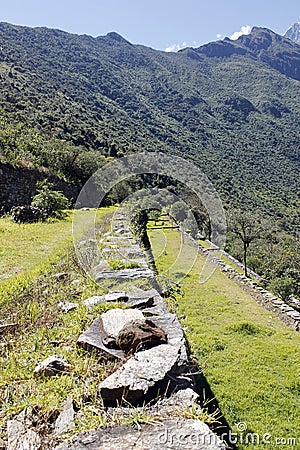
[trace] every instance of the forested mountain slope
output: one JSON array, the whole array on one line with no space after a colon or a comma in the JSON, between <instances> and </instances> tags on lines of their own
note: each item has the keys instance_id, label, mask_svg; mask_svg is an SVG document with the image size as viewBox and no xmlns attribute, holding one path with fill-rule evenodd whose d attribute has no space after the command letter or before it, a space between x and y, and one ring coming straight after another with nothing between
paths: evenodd
<instances>
[{"instance_id":1,"label":"forested mountain slope","mask_svg":"<svg viewBox=\"0 0 300 450\"><path fill-rule=\"evenodd\" d=\"M300 45L263 28L253 28L250 35L241 37L236 41L226 40L210 43L196 49L187 48L177 53L166 53L130 43L114 32L102 37L79 36L44 28L29 28L0 23L0 66L1 108L0 151L6 161L27 161L36 165L48 167L51 171L77 183L83 183L93 171L109 158L143 150L171 152L191 159L208 175L219 191L224 202L259 209L282 219L288 228L295 229L299 220L299 115Z\"/></svg>"}]
</instances>

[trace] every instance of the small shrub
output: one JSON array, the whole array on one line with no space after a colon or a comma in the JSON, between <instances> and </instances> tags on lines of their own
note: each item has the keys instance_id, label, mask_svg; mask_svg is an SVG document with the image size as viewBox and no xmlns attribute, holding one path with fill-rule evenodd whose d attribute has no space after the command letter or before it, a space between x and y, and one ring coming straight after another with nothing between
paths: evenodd
<instances>
[{"instance_id":1,"label":"small shrub","mask_svg":"<svg viewBox=\"0 0 300 450\"><path fill-rule=\"evenodd\" d=\"M59 219L65 217L65 211L69 206L69 202L62 192L53 189L53 184L46 181L37 184L37 194L33 198L31 204L33 206L42 209L46 212L47 217L51 217Z\"/></svg>"},{"instance_id":2,"label":"small shrub","mask_svg":"<svg viewBox=\"0 0 300 450\"><path fill-rule=\"evenodd\" d=\"M245 335L257 335L261 333L262 333L262 329L259 327L255 325L248 322L243 322L245 323L238 324L231 327L231 330L237 333L239 333Z\"/></svg>"},{"instance_id":3,"label":"small shrub","mask_svg":"<svg viewBox=\"0 0 300 450\"><path fill-rule=\"evenodd\" d=\"M14 222L21 223L32 223L45 220L47 218L47 214L45 210L43 208L36 206L28 205L24 205L26 206L17 206L12 208L11 211L11 215Z\"/></svg>"}]
</instances>

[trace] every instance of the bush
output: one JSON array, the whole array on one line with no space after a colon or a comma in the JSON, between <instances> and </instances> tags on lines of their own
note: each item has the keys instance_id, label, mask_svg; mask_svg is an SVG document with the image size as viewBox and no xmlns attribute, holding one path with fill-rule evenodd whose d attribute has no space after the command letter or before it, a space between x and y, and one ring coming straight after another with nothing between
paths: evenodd
<instances>
[{"instance_id":1,"label":"bush","mask_svg":"<svg viewBox=\"0 0 300 450\"><path fill-rule=\"evenodd\" d=\"M41 209L45 211L47 217L51 217L61 219L65 216L64 210L69 207L69 202L62 192L53 189L53 184L46 181L37 184L37 194L33 198L31 204L33 206Z\"/></svg>"},{"instance_id":2,"label":"bush","mask_svg":"<svg viewBox=\"0 0 300 450\"><path fill-rule=\"evenodd\" d=\"M47 217L46 211L42 208L35 206L30 205L27 205L23 206L17 206L12 208L11 211L12 218L15 222L20 223L32 223L37 222L40 220L44 221Z\"/></svg>"}]
</instances>

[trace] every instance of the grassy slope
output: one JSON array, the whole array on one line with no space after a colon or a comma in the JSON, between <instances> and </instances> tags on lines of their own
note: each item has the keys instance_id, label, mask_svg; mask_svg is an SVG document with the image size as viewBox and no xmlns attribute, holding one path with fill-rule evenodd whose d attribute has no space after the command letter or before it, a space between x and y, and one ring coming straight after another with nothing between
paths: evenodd
<instances>
[{"instance_id":1,"label":"grassy slope","mask_svg":"<svg viewBox=\"0 0 300 450\"><path fill-rule=\"evenodd\" d=\"M49 222L44 223L40 222L31 224L19 224L15 223L9 218L0 217L0 281L14 275L37 269L41 265L63 254L66 247L71 245L73 238L73 232L72 225L73 215L70 211L64 220ZM76 211L76 229L83 233L86 228L91 225L95 215L95 211L91 209L87 211L80 210ZM96 216L96 221L101 219L106 214L114 209L105 208L107 209L99 209Z\"/></svg>"},{"instance_id":2,"label":"grassy slope","mask_svg":"<svg viewBox=\"0 0 300 450\"><path fill-rule=\"evenodd\" d=\"M178 314L187 316L182 322L188 329L187 336L194 354L198 359L201 367L205 367L204 373L220 405L222 411L230 425L235 431L235 423L246 422L248 431L259 433L261 437L266 433L272 434L272 445L264 445L264 448L282 448L275 443L275 438L297 437L299 444L300 432L299 419L300 359L299 352L300 336L280 322L276 317L261 307L237 285L217 270L204 284L199 284L199 274L203 266L203 260L200 256L195 265L187 277L181 281L184 296L178 298ZM177 257L180 246L179 232L172 230L164 230L164 238L160 230L152 230L150 236L159 271L166 271ZM241 444L239 448L255 448ZM298 448L286 444L283 448ZM163 242L167 244L163 250Z\"/></svg>"},{"instance_id":3,"label":"grassy slope","mask_svg":"<svg viewBox=\"0 0 300 450\"><path fill-rule=\"evenodd\" d=\"M59 247L63 247L66 243L71 241L72 233L72 217L70 213L66 219L67 220L50 223L20 224L13 223L9 218L0 218L0 279L7 278L12 275L28 270L32 269L49 258L49 256L56 252Z\"/></svg>"},{"instance_id":4,"label":"grassy slope","mask_svg":"<svg viewBox=\"0 0 300 450\"><path fill-rule=\"evenodd\" d=\"M1 242L5 256L10 258L11 264L19 273L0 283L0 313L1 321L10 323L15 322L20 325L17 333L1 336L0 359L0 433L5 437L5 424L7 419L27 406L40 406L46 422L60 407L70 393L82 411L78 425L78 430L100 425L102 418L97 412L97 385L112 368L111 364L102 364L96 356L76 348L76 340L81 332L86 329L90 322L109 307L103 305L95 308L92 313L85 307L81 305L81 301L89 296L103 294L103 289L87 277L77 265L72 245L72 219L71 214L66 220L61 222L19 226L1 218ZM55 353L64 355L72 366L70 375L46 379L35 379L32 371L38 362ZM98 229L104 231L109 227L109 217L114 208L100 209L97 215ZM74 301L80 304L78 309L67 314L62 312L58 306L61 301ZM89 223L94 211L86 212L82 211L77 218L82 219L81 226L84 231L84 223ZM64 277L55 277L60 272L66 273ZM9 272L7 264L4 271ZM9 240L9 246L4 244Z\"/></svg>"}]
</instances>

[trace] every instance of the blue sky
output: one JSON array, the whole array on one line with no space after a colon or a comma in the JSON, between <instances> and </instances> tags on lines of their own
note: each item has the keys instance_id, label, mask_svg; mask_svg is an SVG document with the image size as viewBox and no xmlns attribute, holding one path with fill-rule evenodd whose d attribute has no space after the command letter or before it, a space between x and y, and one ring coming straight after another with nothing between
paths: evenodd
<instances>
[{"instance_id":1,"label":"blue sky","mask_svg":"<svg viewBox=\"0 0 300 450\"><path fill-rule=\"evenodd\" d=\"M228 36L229 37L243 28L246 33L252 25L265 26L282 35L293 23L300 21L300 5L299 0L248 0L244 1L232 0L175 0L171 1L159 0L51 0L1 0L0 20L16 24L32 26L45 26L81 34L89 34L94 36L103 35L111 31L116 31L131 42L143 44L158 49L175 50L184 46L199 46L207 42Z\"/></svg>"}]
</instances>

